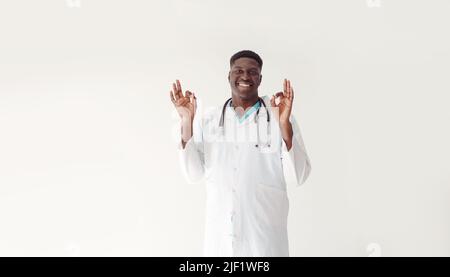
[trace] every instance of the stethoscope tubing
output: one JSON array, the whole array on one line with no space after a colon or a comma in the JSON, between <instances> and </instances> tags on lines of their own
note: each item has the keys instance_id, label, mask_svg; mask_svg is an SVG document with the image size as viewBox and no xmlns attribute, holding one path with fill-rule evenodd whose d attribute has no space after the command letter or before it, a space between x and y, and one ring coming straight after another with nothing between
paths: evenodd
<instances>
[{"instance_id":1,"label":"stethoscope tubing","mask_svg":"<svg viewBox=\"0 0 450 277\"><path fill-rule=\"evenodd\" d=\"M267 117L267 132L269 140L269 142L265 144L269 147L270 147L270 137L271 133L270 126L270 114L264 101L260 98L258 100L260 104L260 105L257 110L255 118L255 123L257 123L257 143L254 147L259 147L260 143L259 124L259 112L262 105L265 108ZM224 131L224 120L226 109L226 108L230 102L231 102L232 98L229 98L225 103L223 106L221 116L219 122L219 128L220 128Z\"/></svg>"}]
</instances>

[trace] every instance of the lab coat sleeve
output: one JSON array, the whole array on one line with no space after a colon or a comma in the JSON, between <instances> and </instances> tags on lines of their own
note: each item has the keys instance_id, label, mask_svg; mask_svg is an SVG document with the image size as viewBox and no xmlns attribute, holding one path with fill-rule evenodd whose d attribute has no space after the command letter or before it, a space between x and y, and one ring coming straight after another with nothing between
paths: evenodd
<instances>
[{"instance_id":1,"label":"lab coat sleeve","mask_svg":"<svg viewBox=\"0 0 450 277\"><path fill-rule=\"evenodd\" d=\"M293 173L297 187L303 184L306 180L310 174L311 170L311 165L301 134L300 129L293 115L290 116L290 121L292 125L293 133L292 147L288 152L286 144L282 139L282 156L283 168L289 168ZM284 172L290 172L288 170ZM293 174L291 172L287 174Z\"/></svg>"},{"instance_id":2,"label":"lab coat sleeve","mask_svg":"<svg viewBox=\"0 0 450 277\"><path fill-rule=\"evenodd\" d=\"M186 180L190 184L194 184L203 181L205 169L204 162L204 152L202 134L202 129L199 120L195 119L193 125L193 136L189 139L184 148L182 146L181 139L178 145L179 158L182 172Z\"/></svg>"}]
</instances>

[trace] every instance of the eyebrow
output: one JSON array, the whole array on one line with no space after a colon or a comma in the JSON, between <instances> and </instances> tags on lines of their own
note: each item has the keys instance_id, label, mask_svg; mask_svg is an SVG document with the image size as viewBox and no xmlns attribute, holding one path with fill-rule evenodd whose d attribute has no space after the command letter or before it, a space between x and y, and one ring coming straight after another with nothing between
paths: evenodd
<instances>
[{"instance_id":1,"label":"eyebrow","mask_svg":"<svg viewBox=\"0 0 450 277\"><path fill-rule=\"evenodd\" d=\"M256 67L253 67L249 68L250 70L255 69L255 70L259 70L260 69ZM234 66L234 68L238 68L241 69L244 67L238 66Z\"/></svg>"}]
</instances>

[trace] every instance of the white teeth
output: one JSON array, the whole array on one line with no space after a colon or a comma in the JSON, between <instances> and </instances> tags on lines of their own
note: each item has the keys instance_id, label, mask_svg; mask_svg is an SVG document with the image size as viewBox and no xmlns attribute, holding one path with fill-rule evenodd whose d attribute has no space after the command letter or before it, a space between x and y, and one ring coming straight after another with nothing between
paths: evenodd
<instances>
[{"instance_id":1,"label":"white teeth","mask_svg":"<svg viewBox=\"0 0 450 277\"><path fill-rule=\"evenodd\" d=\"M239 86L248 87L250 86L250 84L238 83Z\"/></svg>"}]
</instances>

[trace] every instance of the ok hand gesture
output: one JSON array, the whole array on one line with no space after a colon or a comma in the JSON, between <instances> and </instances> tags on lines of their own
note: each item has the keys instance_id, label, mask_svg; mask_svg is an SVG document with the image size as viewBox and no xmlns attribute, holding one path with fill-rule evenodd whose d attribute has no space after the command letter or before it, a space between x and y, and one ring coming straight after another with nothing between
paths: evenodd
<instances>
[{"instance_id":1,"label":"ok hand gesture","mask_svg":"<svg viewBox=\"0 0 450 277\"><path fill-rule=\"evenodd\" d=\"M180 82L179 80L176 80L176 83L174 83L171 91L170 92L170 98L182 120L184 121L188 121L192 122L195 115L197 103L196 105L196 99L195 94L187 90L183 96L183 94Z\"/></svg>"},{"instance_id":2,"label":"ok hand gesture","mask_svg":"<svg viewBox=\"0 0 450 277\"><path fill-rule=\"evenodd\" d=\"M283 88L283 92L279 92L277 93L273 96L272 97L270 101L273 108L278 108L278 118L280 123L285 123L289 122L289 118L292 110L294 94L293 88L292 88L289 80L285 79L284 78ZM279 102L280 103L276 104L275 100L278 99L279 97ZM277 116L277 113L274 114Z\"/></svg>"}]
</instances>

